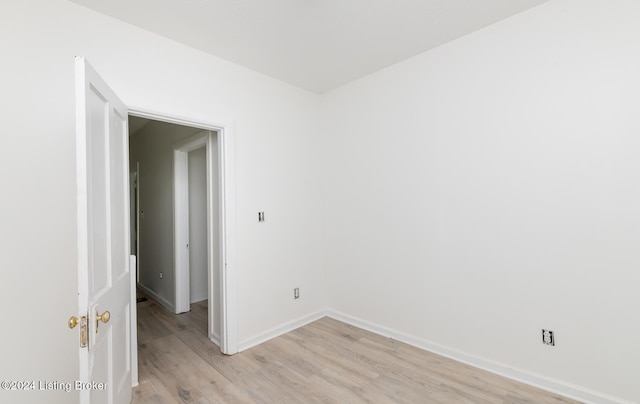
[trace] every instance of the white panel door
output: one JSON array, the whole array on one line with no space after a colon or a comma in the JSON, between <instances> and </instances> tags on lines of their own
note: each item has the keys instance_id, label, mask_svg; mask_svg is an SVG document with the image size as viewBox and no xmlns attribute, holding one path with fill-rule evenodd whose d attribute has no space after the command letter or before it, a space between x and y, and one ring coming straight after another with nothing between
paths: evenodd
<instances>
[{"instance_id":1,"label":"white panel door","mask_svg":"<svg viewBox=\"0 0 640 404\"><path fill-rule=\"evenodd\" d=\"M80 381L87 384L80 391L81 403L88 404L117 403L129 403L131 399L131 317L132 286L130 268L128 170L128 110L83 57L76 57L76 125L78 238L79 308L81 315L87 315L87 346L80 348Z\"/></svg>"}]
</instances>

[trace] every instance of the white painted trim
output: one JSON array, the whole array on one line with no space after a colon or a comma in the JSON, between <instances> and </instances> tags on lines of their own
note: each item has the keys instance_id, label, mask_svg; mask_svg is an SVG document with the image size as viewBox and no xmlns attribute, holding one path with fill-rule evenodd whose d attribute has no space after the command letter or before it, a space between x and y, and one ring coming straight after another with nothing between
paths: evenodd
<instances>
[{"instance_id":1,"label":"white painted trim","mask_svg":"<svg viewBox=\"0 0 640 404\"><path fill-rule=\"evenodd\" d=\"M243 351L285 334L327 316L327 313L323 310L310 314L272 328L255 336L243 341L238 344L239 352Z\"/></svg>"},{"instance_id":2,"label":"white painted trim","mask_svg":"<svg viewBox=\"0 0 640 404\"><path fill-rule=\"evenodd\" d=\"M238 307L238 277L236 263L236 240L235 165L235 143L234 128L232 124L228 124L218 130L217 139L218 143L219 207L220 214L219 219L219 226L221 230L219 256L221 293L220 299L221 305L220 349L224 353L231 355L239 352L238 343L239 336L238 331L239 316ZM209 321L212 323L212 316Z\"/></svg>"},{"instance_id":3,"label":"white painted trim","mask_svg":"<svg viewBox=\"0 0 640 404\"><path fill-rule=\"evenodd\" d=\"M333 310L327 310L327 316L385 337L391 338L407 344L451 359L519 382L586 403L611 404L622 404L631 402L582 387L523 370L501 363L465 353L455 349L438 344L413 336Z\"/></svg>"},{"instance_id":4,"label":"white painted trim","mask_svg":"<svg viewBox=\"0 0 640 404\"><path fill-rule=\"evenodd\" d=\"M220 236L220 257L219 261L220 269L220 296L221 300L220 323L220 337L219 346L221 351L226 354L231 355L238 352L238 298L236 256L235 178L235 168L234 127L230 120L208 117L204 120L196 118L177 116L169 113L154 111L143 108L129 106L129 115L203 129L217 132L219 176L220 214L219 222ZM210 279L209 298L213 299L213 279ZM211 332L213 325L211 312L209 326Z\"/></svg>"},{"instance_id":5,"label":"white painted trim","mask_svg":"<svg viewBox=\"0 0 640 404\"><path fill-rule=\"evenodd\" d=\"M131 343L130 350L130 359L132 387L135 387L139 385L138 370L137 329L137 310L133 309L130 314L130 339ZM137 302L136 289L137 279L137 264L135 255L130 255L130 265L131 289L132 301Z\"/></svg>"},{"instance_id":6,"label":"white painted trim","mask_svg":"<svg viewBox=\"0 0 640 404\"><path fill-rule=\"evenodd\" d=\"M139 162L136 162L136 216L135 221L136 219L136 272L134 285L138 283L139 279L140 257L139 258L140 244L140 171Z\"/></svg>"},{"instance_id":7,"label":"white painted trim","mask_svg":"<svg viewBox=\"0 0 640 404\"><path fill-rule=\"evenodd\" d=\"M216 201L217 207L217 212L214 208L214 192L217 196L222 193L222 189L219 183L214 187L213 175L214 171L214 163L217 163L216 170L220 170L221 165L219 159L219 153L217 153L214 160L212 151L214 147L214 141L219 145L219 134L214 138L213 134L210 130L205 140L206 144L205 149L206 157L205 161L206 167L207 192L206 196L207 200L207 219L208 223L207 228L207 264L208 269L207 273L208 287L208 338L219 347L221 347L220 334L215 332L215 312L212 310L214 299L221 303L220 295L223 289L221 286L222 270L222 240L224 232L220 218L223 214L222 208L219 202L219 197ZM218 245L214 246L211 240L215 240L214 233L218 231ZM219 315L218 325L220 330L223 330L222 317ZM214 268L218 267L218 278L214 279ZM222 310L221 304L216 305L219 314ZM214 218L214 213L217 213L217 224ZM218 248L216 252L214 255L214 248ZM218 173L218 181L221 174Z\"/></svg>"},{"instance_id":8,"label":"white painted trim","mask_svg":"<svg viewBox=\"0 0 640 404\"><path fill-rule=\"evenodd\" d=\"M85 68L86 61L84 57L75 57L75 95L76 103L75 108L76 120L75 125L76 134L75 138L76 146L76 192L77 196L76 203L77 261L78 283L78 317L88 315L89 296L88 283L89 254L88 249L88 216L89 208L88 204L87 169L87 135L88 131L86 119L86 98L87 72ZM89 380L89 362L88 349L79 349L79 380ZM89 402L84 395L79 399L83 402Z\"/></svg>"},{"instance_id":9,"label":"white painted trim","mask_svg":"<svg viewBox=\"0 0 640 404\"><path fill-rule=\"evenodd\" d=\"M138 283L137 286L139 288L146 294L166 308L168 310L172 312L174 312L174 305L170 302L164 298L162 297L157 293L140 283Z\"/></svg>"},{"instance_id":10,"label":"white painted trim","mask_svg":"<svg viewBox=\"0 0 640 404\"><path fill-rule=\"evenodd\" d=\"M181 116L165 112L152 110L135 106L129 106L129 115L164 122L206 130L218 131L225 128L231 127L231 121L228 119L224 119L216 117L207 117L206 120L190 117Z\"/></svg>"},{"instance_id":11,"label":"white painted trim","mask_svg":"<svg viewBox=\"0 0 640 404\"><path fill-rule=\"evenodd\" d=\"M209 336L209 339L215 344L219 347L220 345L220 339L218 334L211 333Z\"/></svg>"},{"instance_id":12,"label":"white painted trim","mask_svg":"<svg viewBox=\"0 0 640 404\"><path fill-rule=\"evenodd\" d=\"M215 231L212 216L212 172L211 151L213 135L211 131L203 131L174 145L174 175L173 180L174 212L174 247L175 313L178 314L190 311L190 285L189 280L190 270L189 245L189 200L188 153L202 147L206 147L207 193L207 229L209 240L214 239L210 236ZM213 270L213 262L208 260L207 273L211 274ZM208 257L212 256L212 245L207 242L207 251Z\"/></svg>"},{"instance_id":13,"label":"white painted trim","mask_svg":"<svg viewBox=\"0 0 640 404\"><path fill-rule=\"evenodd\" d=\"M188 174L188 154L174 149L174 175L173 182L174 210L173 214L174 220L174 272L175 294L175 313L178 314L190 311L189 292L189 284L188 280L189 272L189 253L188 249L189 237ZM186 274L187 282L183 281Z\"/></svg>"}]
</instances>

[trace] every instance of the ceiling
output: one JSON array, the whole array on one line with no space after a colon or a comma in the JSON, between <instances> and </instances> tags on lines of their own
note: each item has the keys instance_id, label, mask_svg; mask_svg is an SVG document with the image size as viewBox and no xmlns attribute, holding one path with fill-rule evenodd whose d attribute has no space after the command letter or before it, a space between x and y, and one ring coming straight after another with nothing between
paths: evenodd
<instances>
[{"instance_id":1,"label":"ceiling","mask_svg":"<svg viewBox=\"0 0 640 404\"><path fill-rule=\"evenodd\" d=\"M132 136L134 135L146 125L146 124L151 121L149 119L137 117L129 115L128 119L129 129L129 135Z\"/></svg>"},{"instance_id":2,"label":"ceiling","mask_svg":"<svg viewBox=\"0 0 640 404\"><path fill-rule=\"evenodd\" d=\"M70 0L74 2L184 44L316 93L323 93L542 3L549 0L107 0Z\"/></svg>"}]
</instances>

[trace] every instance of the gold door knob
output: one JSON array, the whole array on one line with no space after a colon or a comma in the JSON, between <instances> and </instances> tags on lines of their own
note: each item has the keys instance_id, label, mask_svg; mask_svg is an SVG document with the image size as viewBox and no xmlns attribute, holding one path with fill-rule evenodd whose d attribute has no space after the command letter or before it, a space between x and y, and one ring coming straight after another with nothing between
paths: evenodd
<instances>
[{"instance_id":1,"label":"gold door knob","mask_svg":"<svg viewBox=\"0 0 640 404\"><path fill-rule=\"evenodd\" d=\"M79 323L79 321L77 317L75 316L73 316L69 318L68 323L69 328L72 329L76 327Z\"/></svg>"},{"instance_id":2,"label":"gold door knob","mask_svg":"<svg viewBox=\"0 0 640 404\"><path fill-rule=\"evenodd\" d=\"M110 312L108 311L103 312L103 314L99 315L98 314L96 310L96 327L95 331L97 334L99 326L99 322L102 321L103 323L107 323L110 319Z\"/></svg>"},{"instance_id":3,"label":"gold door knob","mask_svg":"<svg viewBox=\"0 0 640 404\"><path fill-rule=\"evenodd\" d=\"M104 323L105 323L109 322L110 318L110 313L109 311L105 311L102 315L97 316L97 321L101 321Z\"/></svg>"}]
</instances>

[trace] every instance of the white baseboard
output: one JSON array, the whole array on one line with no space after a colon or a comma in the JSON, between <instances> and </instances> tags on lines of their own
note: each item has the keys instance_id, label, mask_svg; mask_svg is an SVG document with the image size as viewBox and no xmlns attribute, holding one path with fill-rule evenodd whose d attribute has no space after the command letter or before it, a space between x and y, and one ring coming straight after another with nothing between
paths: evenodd
<instances>
[{"instance_id":1,"label":"white baseboard","mask_svg":"<svg viewBox=\"0 0 640 404\"><path fill-rule=\"evenodd\" d=\"M220 338L218 334L213 334L213 333L209 335L209 339L216 345L219 347L220 347Z\"/></svg>"},{"instance_id":2,"label":"white baseboard","mask_svg":"<svg viewBox=\"0 0 640 404\"><path fill-rule=\"evenodd\" d=\"M412 336L354 317L329 309L325 314L329 317L366 330L385 337L391 338L410 345L498 375L573 399L587 403L614 404L630 403L632 402L581 387L519 369L497 362L482 358Z\"/></svg>"},{"instance_id":3,"label":"white baseboard","mask_svg":"<svg viewBox=\"0 0 640 404\"><path fill-rule=\"evenodd\" d=\"M147 287L140 283L138 283L137 286L139 288L146 294L162 305L171 312L175 314L175 306L167 300L162 297L158 294Z\"/></svg>"},{"instance_id":4,"label":"white baseboard","mask_svg":"<svg viewBox=\"0 0 640 404\"><path fill-rule=\"evenodd\" d=\"M413 336L333 310L322 310L272 328L255 336L240 342L238 346L238 353L280 336L326 316L349 324L385 337L391 338L410 345L501 376L516 381L576 400L587 403L602 404L634 404L630 401L625 400L599 392L513 367L505 364L468 354L458 350L438 344ZM212 335L211 340L219 346L219 336Z\"/></svg>"},{"instance_id":5,"label":"white baseboard","mask_svg":"<svg viewBox=\"0 0 640 404\"><path fill-rule=\"evenodd\" d=\"M287 333L326 316L326 312L323 310L311 314L291 321L275 327L243 341L238 344L238 352L240 352Z\"/></svg>"}]
</instances>

